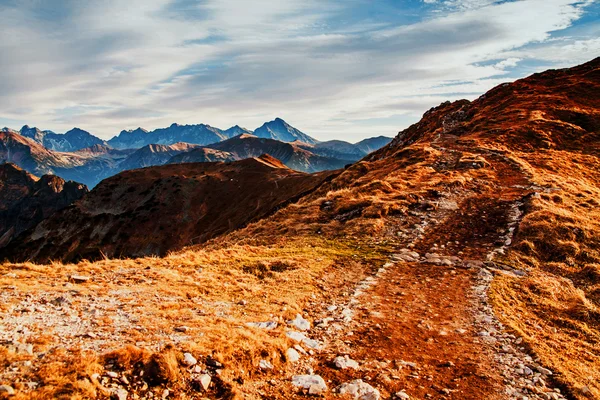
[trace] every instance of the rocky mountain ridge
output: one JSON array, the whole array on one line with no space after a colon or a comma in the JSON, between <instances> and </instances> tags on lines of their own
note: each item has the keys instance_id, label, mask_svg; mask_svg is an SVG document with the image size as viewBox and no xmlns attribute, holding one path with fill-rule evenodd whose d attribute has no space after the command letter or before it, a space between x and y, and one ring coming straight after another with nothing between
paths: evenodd
<instances>
[{"instance_id":1,"label":"rocky mountain ridge","mask_svg":"<svg viewBox=\"0 0 600 400\"><path fill-rule=\"evenodd\" d=\"M67 207L85 195L88 191L84 185L72 181L66 182L57 176L45 175L40 178L35 177L13 164L0 164L0 247L7 246L14 237L35 226L40 222L57 212Z\"/></svg>"}]
</instances>

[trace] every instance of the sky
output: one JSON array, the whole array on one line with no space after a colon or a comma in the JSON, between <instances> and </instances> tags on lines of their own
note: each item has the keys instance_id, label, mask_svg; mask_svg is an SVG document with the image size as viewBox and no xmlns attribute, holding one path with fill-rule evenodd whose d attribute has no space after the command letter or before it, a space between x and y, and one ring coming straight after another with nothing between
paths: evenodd
<instances>
[{"instance_id":1,"label":"sky","mask_svg":"<svg viewBox=\"0 0 600 400\"><path fill-rule=\"evenodd\" d=\"M551 68L573 66L600 56L600 0L172 0L0 0L1 31L0 50L0 125L18 129L24 124L61 133L76 126L107 140L125 129L144 128L150 130L176 123L185 124L204 123L224 129L237 124L252 130L277 116L319 140L339 139L355 142L363 138L382 135L391 136L419 120L424 112L446 100L474 99L496 85Z\"/></svg>"}]
</instances>

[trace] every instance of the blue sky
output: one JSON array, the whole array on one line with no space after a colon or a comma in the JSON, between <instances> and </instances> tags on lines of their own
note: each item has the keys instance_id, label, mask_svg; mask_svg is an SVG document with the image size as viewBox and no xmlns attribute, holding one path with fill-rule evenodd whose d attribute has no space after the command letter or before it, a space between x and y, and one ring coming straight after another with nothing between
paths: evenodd
<instances>
[{"instance_id":1,"label":"blue sky","mask_svg":"<svg viewBox=\"0 0 600 400\"><path fill-rule=\"evenodd\" d=\"M176 123L205 123L225 129L236 124L252 129L278 116L320 140L339 139L354 141L377 135L392 136L420 118L426 110L444 101L462 98L473 99L498 84L550 68L572 66L600 56L600 1L588 0L262 0L60 0L0 0L0 14L3 20L0 65L0 125L18 129L23 123L62 133L75 125L106 139L124 129L143 128L152 129Z\"/></svg>"}]
</instances>

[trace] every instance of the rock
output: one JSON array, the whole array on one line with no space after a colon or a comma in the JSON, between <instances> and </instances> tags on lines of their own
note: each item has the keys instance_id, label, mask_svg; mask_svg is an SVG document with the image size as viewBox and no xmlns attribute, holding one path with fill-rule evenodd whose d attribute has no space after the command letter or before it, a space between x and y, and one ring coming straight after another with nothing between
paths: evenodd
<instances>
[{"instance_id":1,"label":"rock","mask_svg":"<svg viewBox=\"0 0 600 400\"><path fill-rule=\"evenodd\" d=\"M328 307L327 306L327 311L332 312L336 310L337 310L338 307L336 305L332 305Z\"/></svg>"},{"instance_id":2,"label":"rock","mask_svg":"<svg viewBox=\"0 0 600 400\"><path fill-rule=\"evenodd\" d=\"M288 362L294 363L300 360L300 354L293 348L288 348L286 352L286 358Z\"/></svg>"},{"instance_id":3,"label":"rock","mask_svg":"<svg viewBox=\"0 0 600 400\"><path fill-rule=\"evenodd\" d=\"M247 326L261 329L270 330L277 328L278 324L277 322L273 321L269 321L265 322L252 322L246 323Z\"/></svg>"},{"instance_id":4,"label":"rock","mask_svg":"<svg viewBox=\"0 0 600 400\"><path fill-rule=\"evenodd\" d=\"M315 396L320 395L326 391L326 390L327 389L320 385L311 385L308 391L309 395L311 395Z\"/></svg>"},{"instance_id":5,"label":"rock","mask_svg":"<svg viewBox=\"0 0 600 400\"><path fill-rule=\"evenodd\" d=\"M551 375L553 374L551 370L545 368L540 366L539 366L536 368L541 374L546 375Z\"/></svg>"},{"instance_id":6,"label":"rock","mask_svg":"<svg viewBox=\"0 0 600 400\"><path fill-rule=\"evenodd\" d=\"M190 329L189 327L185 326L178 326L180 327L175 327L174 330L178 332L184 333L189 331Z\"/></svg>"},{"instance_id":7,"label":"rock","mask_svg":"<svg viewBox=\"0 0 600 400\"><path fill-rule=\"evenodd\" d=\"M164 389L164 390L161 397L163 398L161 399L165 399L169 396L170 392L169 389Z\"/></svg>"},{"instance_id":8,"label":"rock","mask_svg":"<svg viewBox=\"0 0 600 400\"><path fill-rule=\"evenodd\" d=\"M128 392L124 389L123 388L114 389L111 395L111 399L118 400L127 400L128 396Z\"/></svg>"},{"instance_id":9,"label":"rock","mask_svg":"<svg viewBox=\"0 0 600 400\"><path fill-rule=\"evenodd\" d=\"M310 394L319 394L327 391L327 386L324 380L321 376L317 375L297 375L292 377L292 384L295 386L309 391Z\"/></svg>"},{"instance_id":10,"label":"rock","mask_svg":"<svg viewBox=\"0 0 600 400\"><path fill-rule=\"evenodd\" d=\"M286 336L291 339L297 342L302 342L306 339L307 339L306 335L300 332L292 331L288 331L287 333L286 331Z\"/></svg>"},{"instance_id":11,"label":"rock","mask_svg":"<svg viewBox=\"0 0 600 400\"><path fill-rule=\"evenodd\" d=\"M309 338L305 338L302 342L305 346L311 349L316 350L320 350L322 347L322 343L316 340L311 339Z\"/></svg>"},{"instance_id":12,"label":"rock","mask_svg":"<svg viewBox=\"0 0 600 400\"><path fill-rule=\"evenodd\" d=\"M311 326L309 321L305 319L299 314L297 314L295 319L287 321L288 324L292 326L301 331L309 331Z\"/></svg>"},{"instance_id":13,"label":"rock","mask_svg":"<svg viewBox=\"0 0 600 400\"><path fill-rule=\"evenodd\" d=\"M15 391L11 386L7 385L0 385L0 393L2 393L6 394L10 396L15 395Z\"/></svg>"},{"instance_id":14,"label":"rock","mask_svg":"<svg viewBox=\"0 0 600 400\"><path fill-rule=\"evenodd\" d=\"M401 391L394 394L395 398L403 400L409 400L410 398L410 396L406 393L403 391Z\"/></svg>"},{"instance_id":15,"label":"rock","mask_svg":"<svg viewBox=\"0 0 600 400\"><path fill-rule=\"evenodd\" d=\"M70 278L74 283L83 283L88 282L91 278L87 276L77 275L71 275Z\"/></svg>"},{"instance_id":16,"label":"rock","mask_svg":"<svg viewBox=\"0 0 600 400\"><path fill-rule=\"evenodd\" d=\"M343 395L346 394L352 396L356 400L379 400L381 395L379 391L367 383L364 382L360 379L342 384L337 389L338 392Z\"/></svg>"},{"instance_id":17,"label":"rock","mask_svg":"<svg viewBox=\"0 0 600 400\"><path fill-rule=\"evenodd\" d=\"M259 368L265 370L270 370L274 368L274 367L269 361L262 359L264 360L260 360L259 364Z\"/></svg>"},{"instance_id":18,"label":"rock","mask_svg":"<svg viewBox=\"0 0 600 400\"><path fill-rule=\"evenodd\" d=\"M345 369L349 368L354 369L359 369L359 364L355 361L351 359L350 359L348 355L344 355L346 356L340 356L336 357L333 361L333 364L339 369Z\"/></svg>"},{"instance_id":19,"label":"rock","mask_svg":"<svg viewBox=\"0 0 600 400\"><path fill-rule=\"evenodd\" d=\"M207 392L210 385L212 379L210 375L206 374L202 374L197 380L200 384L202 388Z\"/></svg>"},{"instance_id":20,"label":"rock","mask_svg":"<svg viewBox=\"0 0 600 400\"><path fill-rule=\"evenodd\" d=\"M184 353L184 357L183 362L184 364L190 367L196 365L197 363L197 359L192 356L192 354L188 353Z\"/></svg>"},{"instance_id":21,"label":"rock","mask_svg":"<svg viewBox=\"0 0 600 400\"><path fill-rule=\"evenodd\" d=\"M108 371L104 374L107 376L111 378L116 379L119 377L118 373L117 373L113 371Z\"/></svg>"}]
</instances>

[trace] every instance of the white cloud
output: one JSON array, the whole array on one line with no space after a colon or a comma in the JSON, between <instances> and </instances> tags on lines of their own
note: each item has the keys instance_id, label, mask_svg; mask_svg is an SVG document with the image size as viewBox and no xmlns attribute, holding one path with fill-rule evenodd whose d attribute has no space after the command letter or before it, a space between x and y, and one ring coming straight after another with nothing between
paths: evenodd
<instances>
[{"instance_id":1,"label":"white cloud","mask_svg":"<svg viewBox=\"0 0 600 400\"><path fill-rule=\"evenodd\" d=\"M3 27L0 64L0 120L16 120L63 132L75 124L107 138L124 128L165 126L171 123L209 123L224 128L237 123L253 128L278 115L316 137L359 139L368 135L393 134L403 127L392 124L413 122L427 109L446 99L473 98L503 80L501 76L534 58L560 64L599 53L600 41L596 38L552 38L552 32L568 28L581 16L587 4L570 0L528 0L498 3L490 0L423 0L443 12L427 15L419 22L389 26L362 21L349 29L347 24L336 25L351 7L364 2L269 0L172 1L114 0L64 3L57 13L67 21L40 20L38 2L21 2L18 8L0 9L4 17L14 22Z\"/></svg>"}]
</instances>

